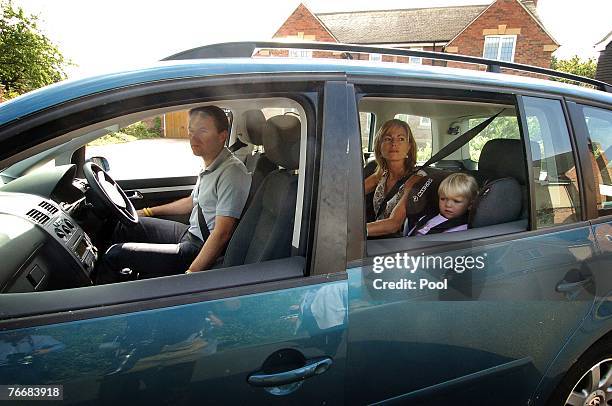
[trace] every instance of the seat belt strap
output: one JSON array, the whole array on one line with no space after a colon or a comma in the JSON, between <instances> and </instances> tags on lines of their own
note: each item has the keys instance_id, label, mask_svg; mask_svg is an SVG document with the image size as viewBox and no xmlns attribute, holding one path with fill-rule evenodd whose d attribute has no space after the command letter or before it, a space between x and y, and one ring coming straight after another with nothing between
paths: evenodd
<instances>
[{"instance_id":1,"label":"seat belt strap","mask_svg":"<svg viewBox=\"0 0 612 406\"><path fill-rule=\"evenodd\" d=\"M201 208L198 203L196 205L198 217L198 222L200 231L202 235L202 241L205 242L208 238L210 235L210 233Z\"/></svg>"},{"instance_id":2,"label":"seat belt strap","mask_svg":"<svg viewBox=\"0 0 612 406\"><path fill-rule=\"evenodd\" d=\"M486 127L506 109L502 109L501 111L471 129L467 131L445 146L435 154L419 168L421 169L425 168L441 160L457 150L467 143L486 128Z\"/></svg>"},{"instance_id":3,"label":"seat belt strap","mask_svg":"<svg viewBox=\"0 0 612 406\"><path fill-rule=\"evenodd\" d=\"M237 151L244 147L245 147L249 144L242 142L238 137L235 142L230 146L228 148L232 153Z\"/></svg>"}]
</instances>

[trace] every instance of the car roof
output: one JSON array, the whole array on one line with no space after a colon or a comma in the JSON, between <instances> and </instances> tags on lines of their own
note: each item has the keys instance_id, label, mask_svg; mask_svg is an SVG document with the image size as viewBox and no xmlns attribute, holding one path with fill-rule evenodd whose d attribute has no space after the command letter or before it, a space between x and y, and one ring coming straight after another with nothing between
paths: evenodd
<instances>
[{"instance_id":1,"label":"car roof","mask_svg":"<svg viewBox=\"0 0 612 406\"><path fill-rule=\"evenodd\" d=\"M201 78L221 75L291 73L342 73L348 75L410 79L432 82L462 83L472 85L481 85L537 91L588 99L609 104L612 103L612 95L605 92L559 82L515 75L485 72L476 70L398 63L341 60L317 58L310 59L274 58L263 57L261 58L240 58L185 60L157 63L146 67L95 76L81 79L63 81L28 93L9 101L0 104L0 126L4 125L39 111L82 97L114 89L167 80L191 78Z\"/></svg>"}]
</instances>

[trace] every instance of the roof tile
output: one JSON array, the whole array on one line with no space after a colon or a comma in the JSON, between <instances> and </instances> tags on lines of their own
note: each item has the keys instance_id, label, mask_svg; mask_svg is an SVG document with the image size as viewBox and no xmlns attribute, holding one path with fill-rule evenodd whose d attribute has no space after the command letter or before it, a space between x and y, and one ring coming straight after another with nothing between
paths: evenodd
<instances>
[{"instance_id":1,"label":"roof tile","mask_svg":"<svg viewBox=\"0 0 612 406\"><path fill-rule=\"evenodd\" d=\"M489 5L476 5L474 6L462 6L410 9L327 13L317 13L316 16L321 20L340 42L347 43L370 44L447 41L452 38L464 28Z\"/></svg>"}]
</instances>

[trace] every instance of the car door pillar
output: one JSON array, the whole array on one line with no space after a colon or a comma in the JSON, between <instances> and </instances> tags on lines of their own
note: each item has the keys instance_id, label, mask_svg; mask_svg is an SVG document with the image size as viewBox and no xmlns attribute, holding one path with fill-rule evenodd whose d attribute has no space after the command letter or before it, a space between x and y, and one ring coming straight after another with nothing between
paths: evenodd
<instances>
[{"instance_id":1,"label":"car door pillar","mask_svg":"<svg viewBox=\"0 0 612 406\"><path fill-rule=\"evenodd\" d=\"M318 192L315 204L316 217L311 274L324 274L344 271L346 267L348 197L347 192L348 164L348 139L346 131L349 113L347 103L347 81L327 81L324 88L322 130L320 155L319 182Z\"/></svg>"}]
</instances>

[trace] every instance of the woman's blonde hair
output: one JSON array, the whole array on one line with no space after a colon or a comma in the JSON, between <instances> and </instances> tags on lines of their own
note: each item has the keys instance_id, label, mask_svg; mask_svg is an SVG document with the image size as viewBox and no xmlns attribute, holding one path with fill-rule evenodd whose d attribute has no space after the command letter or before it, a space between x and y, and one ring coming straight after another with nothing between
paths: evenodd
<instances>
[{"instance_id":1,"label":"woman's blonde hair","mask_svg":"<svg viewBox=\"0 0 612 406\"><path fill-rule=\"evenodd\" d=\"M410 148L405 161L405 167L406 171L412 170L416 164L417 148L415 141L410 128L406 122L396 119L392 119L383 124L377 133L374 139L374 152L377 165L376 175L381 176L388 168L387 162L382 155L382 143L384 138L391 129L395 127L399 127L404 129L407 135Z\"/></svg>"},{"instance_id":2,"label":"woman's blonde hair","mask_svg":"<svg viewBox=\"0 0 612 406\"><path fill-rule=\"evenodd\" d=\"M461 196L471 201L476 197L478 190L478 185L475 179L471 176L464 173L453 173L444 179L440 184L438 190L439 196Z\"/></svg>"}]
</instances>

